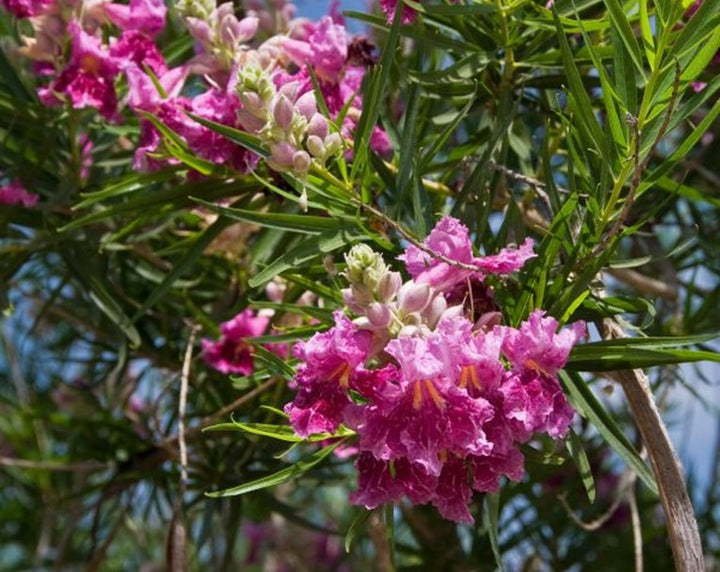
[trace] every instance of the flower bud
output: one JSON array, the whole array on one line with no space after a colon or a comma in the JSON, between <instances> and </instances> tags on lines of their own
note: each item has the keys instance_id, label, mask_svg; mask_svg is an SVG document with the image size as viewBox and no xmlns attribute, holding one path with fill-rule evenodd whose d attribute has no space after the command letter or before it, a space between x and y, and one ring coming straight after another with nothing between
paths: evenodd
<instances>
[{"instance_id":1,"label":"flower bud","mask_svg":"<svg viewBox=\"0 0 720 572\"><path fill-rule=\"evenodd\" d=\"M286 83L279 88L279 92L283 95L287 97L290 101L294 101L297 97L297 93L299 85L297 81L293 81Z\"/></svg>"},{"instance_id":2,"label":"flower bud","mask_svg":"<svg viewBox=\"0 0 720 572\"><path fill-rule=\"evenodd\" d=\"M293 106L286 96L280 94L276 99L273 106L273 118L275 122L282 130L287 131L290 127L292 123L294 113Z\"/></svg>"},{"instance_id":3,"label":"flower bud","mask_svg":"<svg viewBox=\"0 0 720 572\"><path fill-rule=\"evenodd\" d=\"M244 109L258 117L264 117L265 113L265 110L263 102L258 94L252 91L242 91L239 96Z\"/></svg>"},{"instance_id":4,"label":"flower bud","mask_svg":"<svg viewBox=\"0 0 720 572\"><path fill-rule=\"evenodd\" d=\"M412 281L407 281L400 289L398 293L398 305L403 311L408 314L424 310L430 301L432 293L430 286L427 284L419 284Z\"/></svg>"},{"instance_id":5,"label":"flower bud","mask_svg":"<svg viewBox=\"0 0 720 572\"><path fill-rule=\"evenodd\" d=\"M396 272L386 272L380 279L378 285L378 299L382 302L389 302L395 297L402 284L402 279L400 273Z\"/></svg>"},{"instance_id":6,"label":"flower bud","mask_svg":"<svg viewBox=\"0 0 720 572\"><path fill-rule=\"evenodd\" d=\"M295 106L299 113L309 120L317 113L317 105L314 92L313 91L309 91L299 97L295 103Z\"/></svg>"},{"instance_id":7,"label":"flower bud","mask_svg":"<svg viewBox=\"0 0 720 572\"><path fill-rule=\"evenodd\" d=\"M502 318L502 314L497 311L483 313L480 317L476 322L473 328L474 331L484 331L486 332L492 330L496 326L500 325Z\"/></svg>"},{"instance_id":8,"label":"flower bud","mask_svg":"<svg viewBox=\"0 0 720 572\"><path fill-rule=\"evenodd\" d=\"M306 146L311 155L316 158L321 159L325 157L326 150L322 140L319 136L311 135L307 138Z\"/></svg>"},{"instance_id":9,"label":"flower bud","mask_svg":"<svg viewBox=\"0 0 720 572\"><path fill-rule=\"evenodd\" d=\"M359 244L352 247L349 253L345 255L347 267L345 276L351 284L366 284L366 279L373 273L368 273L367 270L375 270L377 274L385 274L387 270L381 255L375 252L368 246L364 244ZM377 284L372 284L373 289Z\"/></svg>"},{"instance_id":10,"label":"flower bud","mask_svg":"<svg viewBox=\"0 0 720 572\"><path fill-rule=\"evenodd\" d=\"M333 155L339 151L343 148L343 142L342 138L340 134L335 132L328 135L325 139L324 143L327 151L326 151L328 156Z\"/></svg>"},{"instance_id":11,"label":"flower bud","mask_svg":"<svg viewBox=\"0 0 720 572\"><path fill-rule=\"evenodd\" d=\"M378 328L387 328L390 323L392 315L387 305L376 302L372 302L367 308L365 314L372 325Z\"/></svg>"},{"instance_id":12,"label":"flower bud","mask_svg":"<svg viewBox=\"0 0 720 572\"><path fill-rule=\"evenodd\" d=\"M308 171L312 162L310 155L305 151L300 150L296 152L293 156L292 161L294 171L300 174L306 174ZM307 210L307 196L305 192L305 206L304 210Z\"/></svg>"},{"instance_id":13,"label":"flower bud","mask_svg":"<svg viewBox=\"0 0 720 572\"><path fill-rule=\"evenodd\" d=\"M280 141L271 144L270 149L270 156L268 159L283 169L291 168L294 162L294 156L297 151L295 147L289 143L284 141Z\"/></svg>"},{"instance_id":14,"label":"flower bud","mask_svg":"<svg viewBox=\"0 0 720 572\"><path fill-rule=\"evenodd\" d=\"M321 113L315 113L311 118L308 124L307 131L309 136L316 136L322 140L323 140L329 135L329 128L327 120Z\"/></svg>"},{"instance_id":15,"label":"flower bud","mask_svg":"<svg viewBox=\"0 0 720 572\"><path fill-rule=\"evenodd\" d=\"M447 308L447 302L444 296L440 293L435 296L425 310L424 315L426 321L429 327L434 328L437 324L440 318L440 317Z\"/></svg>"}]
</instances>

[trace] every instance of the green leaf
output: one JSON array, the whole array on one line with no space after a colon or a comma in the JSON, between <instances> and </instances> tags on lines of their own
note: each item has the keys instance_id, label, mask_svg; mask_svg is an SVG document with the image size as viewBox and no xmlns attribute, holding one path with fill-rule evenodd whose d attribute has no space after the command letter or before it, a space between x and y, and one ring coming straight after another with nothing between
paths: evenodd
<instances>
[{"instance_id":1,"label":"green leaf","mask_svg":"<svg viewBox=\"0 0 720 572\"><path fill-rule=\"evenodd\" d=\"M298 214L267 212L256 210L247 210L221 206L195 197L190 197L211 211L237 221L253 223L270 228L306 234L317 234L323 231L346 228L353 222L349 218L344 220L335 218Z\"/></svg>"},{"instance_id":2,"label":"green leaf","mask_svg":"<svg viewBox=\"0 0 720 572\"><path fill-rule=\"evenodd\" d=\"M189 112L185 112L189 117L204 126L247 149L256 153L265 159L270 153L263 147L259 138L246 132L215 122L204 118Z\"/></svg>"},{"instance_id":3,"label":"green leaf","mask_svg":"<svg viewBox=\"0 0 720 572\"><path fill-rule=\"evenodd\" d=\"M566 440L566 447L577 467L590 502L594 503L596 496L596 492L594 480L592 472L588 458L581 441L577 434L571 429Z\"/></svg>"},{"instance_id":4,"label":"green leaf","mask_svg":"<svg viewBox=\"0 0 720 572\"><path fill-rule=\"evenodd\" d=\"M359 508L346 533L344 544L346 553L349 554L353 542L364 525L372 513L372 511L363 508Z\"/></svg>"},{"instance_id":5,"label":"green leaf","mask_svg":"<svg viewBox=\"0 0 720 572\"><path fill-rule=\"evenodd\" d=\"M495 560L495 564L500 571L504 570L499 545L498 534L499 528L500 496L499 492L493 493L486 493L483 514L483 522L485 527Z\"/></svg>"},{"instance_id":6,"label":"green leaf","mask_svg":"<svg viewBox=\"0 0 720 572\"><path fill-rule=\"evenodd\" d=\"M559 375L574 407L589 420L612 448L636 471L638 475L654 494L658 495L658 488L653 473L609 414L595 396L581 376L574 372L561 371Z\"/></svg>"},{"instance_id":7,"label":"green leaf","mask_svg":"<svg viewBox=\"0 0 720 572\"><path fill-rule=\"evenodd\" d=\"M343 439L324 448L316 452L311 456L296 463L280 471L262 478L228 489L206 493L206 496L213 498L221 498L231 496L235 496L270 487L276 486L297 477L315 466L321 462L333 452L337 447L346 441Z\"/></svg>"},{"instance_id":8,"label":"green leaf","mask_svg":"<svg viewBox=\"0 0 720 572\"><path fill-rule=\"evenodd\" d=\"M616 29L636 69L639 73L639 76L645 80L645 73L642 59L642 55L632 28L625 14L622 6L618 0L603 0L608 9L608 13L615 29Z\"/></svg>"},{"instance_id":9,"label":"green leaf","mask_svg":"<svg viewBox=\"0 0 720 572\"><path fill-rule=\"evenodd\" d=\"M254 288L263 285L286 270L296 268L315 258L320 255L328 253L341 248L348 244L368 239L367 236L341 230L339 231L328 231L311 237L303 241L297 246L281 256L249 280L249 285Z\"/></svg>"}]
</instances>

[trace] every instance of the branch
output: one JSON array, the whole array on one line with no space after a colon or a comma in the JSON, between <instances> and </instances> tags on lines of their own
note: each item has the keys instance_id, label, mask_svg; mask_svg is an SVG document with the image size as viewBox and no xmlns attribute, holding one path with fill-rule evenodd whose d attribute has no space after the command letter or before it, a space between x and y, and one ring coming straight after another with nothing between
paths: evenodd
<instances>
[{"instance_id":1,"label":"branch","mask_svg":"<svg viewBox=\"0 0 720 572\"><path fill-rule=\"evenodd\" d=\"M676 569L681 572L696 572L704 569L703 555L699 532L692 505L687 491L681 466L657 407L654 401L648 379L641 369L614 371L613 376L623 388L649 457L658 483L660 498L667 520L667 530L675 561ZM623 330L614 320L606 319L604 323L603 339L616 339L625 337Z\"/></svg>"}]
</instances>

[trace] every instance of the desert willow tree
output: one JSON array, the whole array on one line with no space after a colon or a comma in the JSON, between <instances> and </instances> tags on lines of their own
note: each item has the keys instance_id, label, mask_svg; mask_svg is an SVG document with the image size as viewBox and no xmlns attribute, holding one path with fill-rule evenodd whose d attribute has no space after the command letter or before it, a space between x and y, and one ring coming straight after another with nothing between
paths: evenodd
<instances>
[{"instance_id":1,"label":"desert willow tree","mask_svg":"<svg viewBox=\"0 0 720 572\"><path fill-rule=\"evenodd\" d=\"M317 21L301 18L289 3L139 0L108 2L2 0L0 68L3 341L0 535L12 551L0 557L3 566L138 567L163 560L172 568L360 569L629 568L696 570L718 563L717 498L711 488L695 512L661 413L668 389L682 378L675 364L720 359L709 345L718 327L717 154L719 3L641 0L381 2L381 13L340 12L337 5ZM624 395L605 398L616 380Z\"/></svg>"}]
</instances>

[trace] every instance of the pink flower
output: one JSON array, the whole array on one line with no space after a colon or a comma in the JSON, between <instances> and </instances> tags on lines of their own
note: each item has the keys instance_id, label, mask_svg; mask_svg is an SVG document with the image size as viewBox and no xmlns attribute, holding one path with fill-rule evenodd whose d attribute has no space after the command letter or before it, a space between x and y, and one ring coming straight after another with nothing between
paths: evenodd
<instances>
[{"instance_id":1,"label":"pink flower","mask_svg":"<svg viewBox=\"0 0 720 572\"><path fill-rule=\"evenodd\" d=\"M345 419L346 408L353 404L349 394L350 389L367 398L372 398L396 375L395 368L391 366L375 370L367 370L363 366L369 354L372 337L371 332L361 330L340 312L335 312L335 327L326 332L317 334L307 342L299 342L292 351L301 361L294 379L298 390L293 402L286 406L285 410L296 433L303 437L316 433L333 433Z\"/></svg>"},{"instance_id":2,"label":"pink flower","mask_svg":"<svg viewBox=\"0 0 720 572\"><path fill-rule=\"evenodd\" d=\"M284 50L294 63L301 67L309 65L313 68L319 79L332 83L338 83L347 59L347 50L348 42L344 26L335 23L331 17L327 16L322 18L313 31L305 41L286 38L282 45Z\"/></svg>"},{"instance_id":3,"label":"pink flower","mask_svg":"<svg viewBox=\"0 0 720 572\"><path fill-rule=\"evenodd\" d=\"M163 0L130 0L129 5L113 3L104 4L103 8L109 20L124 31L137 31L153 36L162 31L165 25L165 20L167 9Z\"/></svg>"},{"instance_id":4,"label":"pink flower","mask_svg":"<svg viewBox=\"0 0 720 572\"><path fill-rule=\"evenodd\" d=\"M58 95L66 96L74 108L95 107L107 119L114 119L117 114L117 101L114 85L114 81L118 71L117 63L104 48L100 40L86 33L77 22L71 22L68 27L72 42L71 58L68 64L58 77L53 80L49 86L39 90L40 100L47 105L55 105L61 102Z\"/></svg>"},{"instance_id":5,"label":"pink flower","mask_svg":"<svg viewBox=\"0 0 720 572\"><path fill-rule=\"evenodd\" d=\"M131 66L137 66L142 69L145 66L149 67L156 76L164 75L167 71L167 66L162 55L154 43L148 36L141 32L136 30L128 30L123 32L118 42L112 45L109 50L110 56L116 60L119 69L125 69Z\"/></svg>"},{"instance_id":6,"label":"pink flower","mask_svg":"<svg viewBox=\"0 0 720 572\"><path fill-rule=\"evenodd\" d=\"M39 199L38 195L27 191L19 180L15 179L13 182L6 185L0 186L0 204L7 205L21 205L27 208L33 207L37 205Z\"/></svg>"},{"instance_id":7,"label":"pink flower","mask_svg":"<svg viewBox=\"0 0 720 572\"><path fill-rule=\"evenodd\" d=\"M404 261L408 271L416 281L425 282L436 288L443 290L471 278L483 279L484 272L506 274L520 269L528 259L534 257L533 242L528 238L520 248L504 248L496 255L481 257L474 257L468 229L458 220L447 216L442 218L425 240L424 244L428 249L456 262L477 267L476 271L452 265L438 258L434 258L414 245L410 245L399 259Z\"/></svg>"},{"instance_id":8,"label":"pink flower","mask_svg":"<svg viewBox=\"0 0 720 572\"><path fill-rule=\"evenodd\" d=\"M575 322L569 327L557 332L558 323L553 317L545 317L543 310L535 310L522 325L519 329L500 327L495 329L504 335L502 352L511 363L516 371L523 372L528 370L535 371L548 375L555 375L565 364L574 345L586 335L586 327L584 322Z\"/></svg>"},{"instance_id":9,"label":"pink flower","mask_svg":"<svg viewBox=\"0 0 720 572\"><path fill-rule=\"evenodd\" d=\"M389 23L392 23L397 4L403 0L380 0L380 6L382 10L386 15ZM402 24L407 24L413 22L417 19L418 12L409 6L403 6L400 15Z\"/></svg>"},{"instance_id":10,"label":"pink flower","mask_svg":"<svg viewBox=\"0 0 720 572\"><path fill-rule=\"evenodd\" d=\"M422 504L430 502L437 486L437 476L430 475L420 464L414 464L405 459L399 459L391 462L377 459L372 454L365 452L359 455L355 465L358 475L358 490L350 494L350 500L353 504L362 505L369 509L375 508L388 502L397 502L406 497L415 504Z\"/></svg>"},{"instance_id":11,"label":"pink flower","mask_svg":"<svg viewBox=\"0 0 720 572\"><path fill-rule=\"evenodd\" d=\"M263 316L258 316L250 309L246 309L229 321L220 324L221 337L216 342L208 339L202 339L203 356L207 364L224 374L235 374L248 375L254 371L254 365L251 347L245 340L247 338L262 335L267 327L270 318Z\"/></svg>"},{"instance_id":12,"label":"pink flower","mask_svg":"<svg viewBox=\"0 0 720 572\"><path fill-rule=\"evenodd\" d=\"M0 6L1 6L18 18L26 18L39 15L48 10L50 6L54 4L56 0L0 0Z\"/></svg>"}]
</instances>

